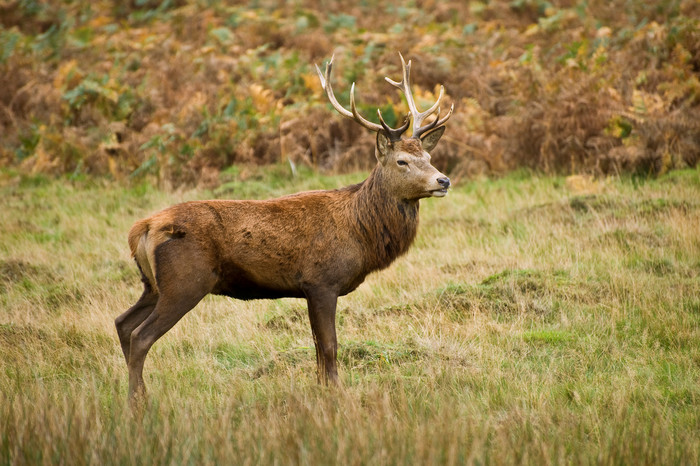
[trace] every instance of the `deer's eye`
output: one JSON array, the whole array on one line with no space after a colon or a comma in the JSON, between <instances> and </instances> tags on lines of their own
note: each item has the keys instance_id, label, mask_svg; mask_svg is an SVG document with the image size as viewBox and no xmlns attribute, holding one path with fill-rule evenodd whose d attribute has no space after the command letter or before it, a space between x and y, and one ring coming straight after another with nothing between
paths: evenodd
<instances>
[{"instance_id":1,"label":"deer's eye","mask_svg":"<svg viewBox=\"0 0 700 466\"><path fill-rule=\"evenodd\" d=\"M408 163L406 161L402 160L398 160L397 163L398 166L408 166Z\"/></svg>"}]
</instances>

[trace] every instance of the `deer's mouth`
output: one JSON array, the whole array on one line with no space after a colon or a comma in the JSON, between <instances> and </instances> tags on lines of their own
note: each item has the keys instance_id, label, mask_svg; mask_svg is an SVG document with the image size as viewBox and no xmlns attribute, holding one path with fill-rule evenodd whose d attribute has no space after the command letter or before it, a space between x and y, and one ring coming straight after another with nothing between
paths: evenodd
<instances>
[{"instance_id":1,"label":"deer's mouth","mask_svg":"<svg viewBox=\"0 0 700 466\"><path fill-rule=\"evenodd\" d=\"M448 189L446 188L440 188L442 189L431 190L430 193L432 197L443 197L447 195L448 193Z\"/></svg>"}]
</instances>

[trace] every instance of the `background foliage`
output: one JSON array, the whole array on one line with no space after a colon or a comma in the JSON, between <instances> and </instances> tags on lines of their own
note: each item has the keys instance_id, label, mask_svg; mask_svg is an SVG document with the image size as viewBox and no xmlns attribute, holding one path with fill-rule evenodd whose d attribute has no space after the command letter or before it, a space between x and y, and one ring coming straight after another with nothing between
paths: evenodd
<instances>
[{"instance_id":1,"label":"background foliage","mask_svg":"<svg viewBox=\"0 0 700 466\"><path fill-rule=\"evenodd\" d=\"M700 152L700 4L694 0L640 2L632 0L393 1L269 0L227 2L192 0L109 2L13 0L0 2L0 163L33 173L109 175L117 179L151 176L168 185L216 186L220 170L232 164L283 162L308 165L329 171L348 171L372 165L372 135L334 113L322 93L313 67L336 53L335 87L346 105L350 82L357 81L362 113L372 119L378 106L390 120L400 119L406 110L399 94L382 81L384 76L399 77L397 50L413 61L414 92L423 108L435 98L438 83L446 86L446 101L457 104L447 135L434 155L437 165L454 176L504 172L522 166L558 173L615 173L623 171L658 174L673 168L696 165Z\"/></svg>"}]
</instances>

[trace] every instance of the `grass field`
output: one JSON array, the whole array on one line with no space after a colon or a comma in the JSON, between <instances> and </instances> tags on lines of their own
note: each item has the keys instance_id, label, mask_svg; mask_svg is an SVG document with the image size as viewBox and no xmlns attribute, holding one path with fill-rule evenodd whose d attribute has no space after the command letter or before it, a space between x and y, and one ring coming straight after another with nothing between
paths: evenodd
<instances>
[{"instance_id":1,"label":"grass field","mask_svg":"<svg viewBox=\"0 0 700 466\"><path fill-rule=\"evenodd\" d=\"M419 236L410 252L385 271L371 276L356 292L339 300L338 328L341 389L318 387L311 334L303 300L241 302L210 296L155 345L146 362L145 375L151 397L140 421L130 414L126 400L127 374L112 320L137 300L142 289L125 240L132 221L180 200L220 197L266 198L303 189L332 188L363 179L361 174L327 178L305 172L294 178L281 166L225 173L227 181L215 191L160 192L144 184L129 187L95 179L57 180L1 173L2 220L0 238L0 464L506 464L510 463L697 464L700 460L700 176L699 170L676 171L655 180L625 178L569 186L564 178L542 177L520 172L501 179L460 182L446 199L423 200Z\"/></svg>"}]
</instances>

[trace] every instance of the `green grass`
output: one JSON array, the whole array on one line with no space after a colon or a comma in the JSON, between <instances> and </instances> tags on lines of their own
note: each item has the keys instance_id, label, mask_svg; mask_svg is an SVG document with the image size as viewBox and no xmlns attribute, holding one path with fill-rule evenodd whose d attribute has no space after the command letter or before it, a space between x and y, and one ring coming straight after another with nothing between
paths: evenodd
<instances>
[{"instance_id":1,"label":"green grass","mask_svg":"<svg viewBox=\"0 0 700 466\"><path fill-rule=\"evenodd\" d=\"M385 271L370 276L357 291L339 301L338 323L341 388L331 389L317 386L313 345L303 300L241 302L210 296L155 345L146 362L145 375L151 398L140 420L132 415L126 403L127 373L112 321L136 300L142 290L125 241L131 222L175 202L212 197L266 198L305 189L332 188L361 180L362 174L323 178L304 170L294 178L283 165L264 169L231 170L217 191L162 192L142 183L130 187L93 179L56 180L0 173L3 213L0 246L0 463L139 464L413 464L508 463L697 464L700 460L700 175L697 170L674 172L655 180L611 179L599 184L595 195L568 192L563 179L519 173L501 179L460 182L447 198L422 201L420 233L411 251Z\"/></svg>"}]
</instances>

